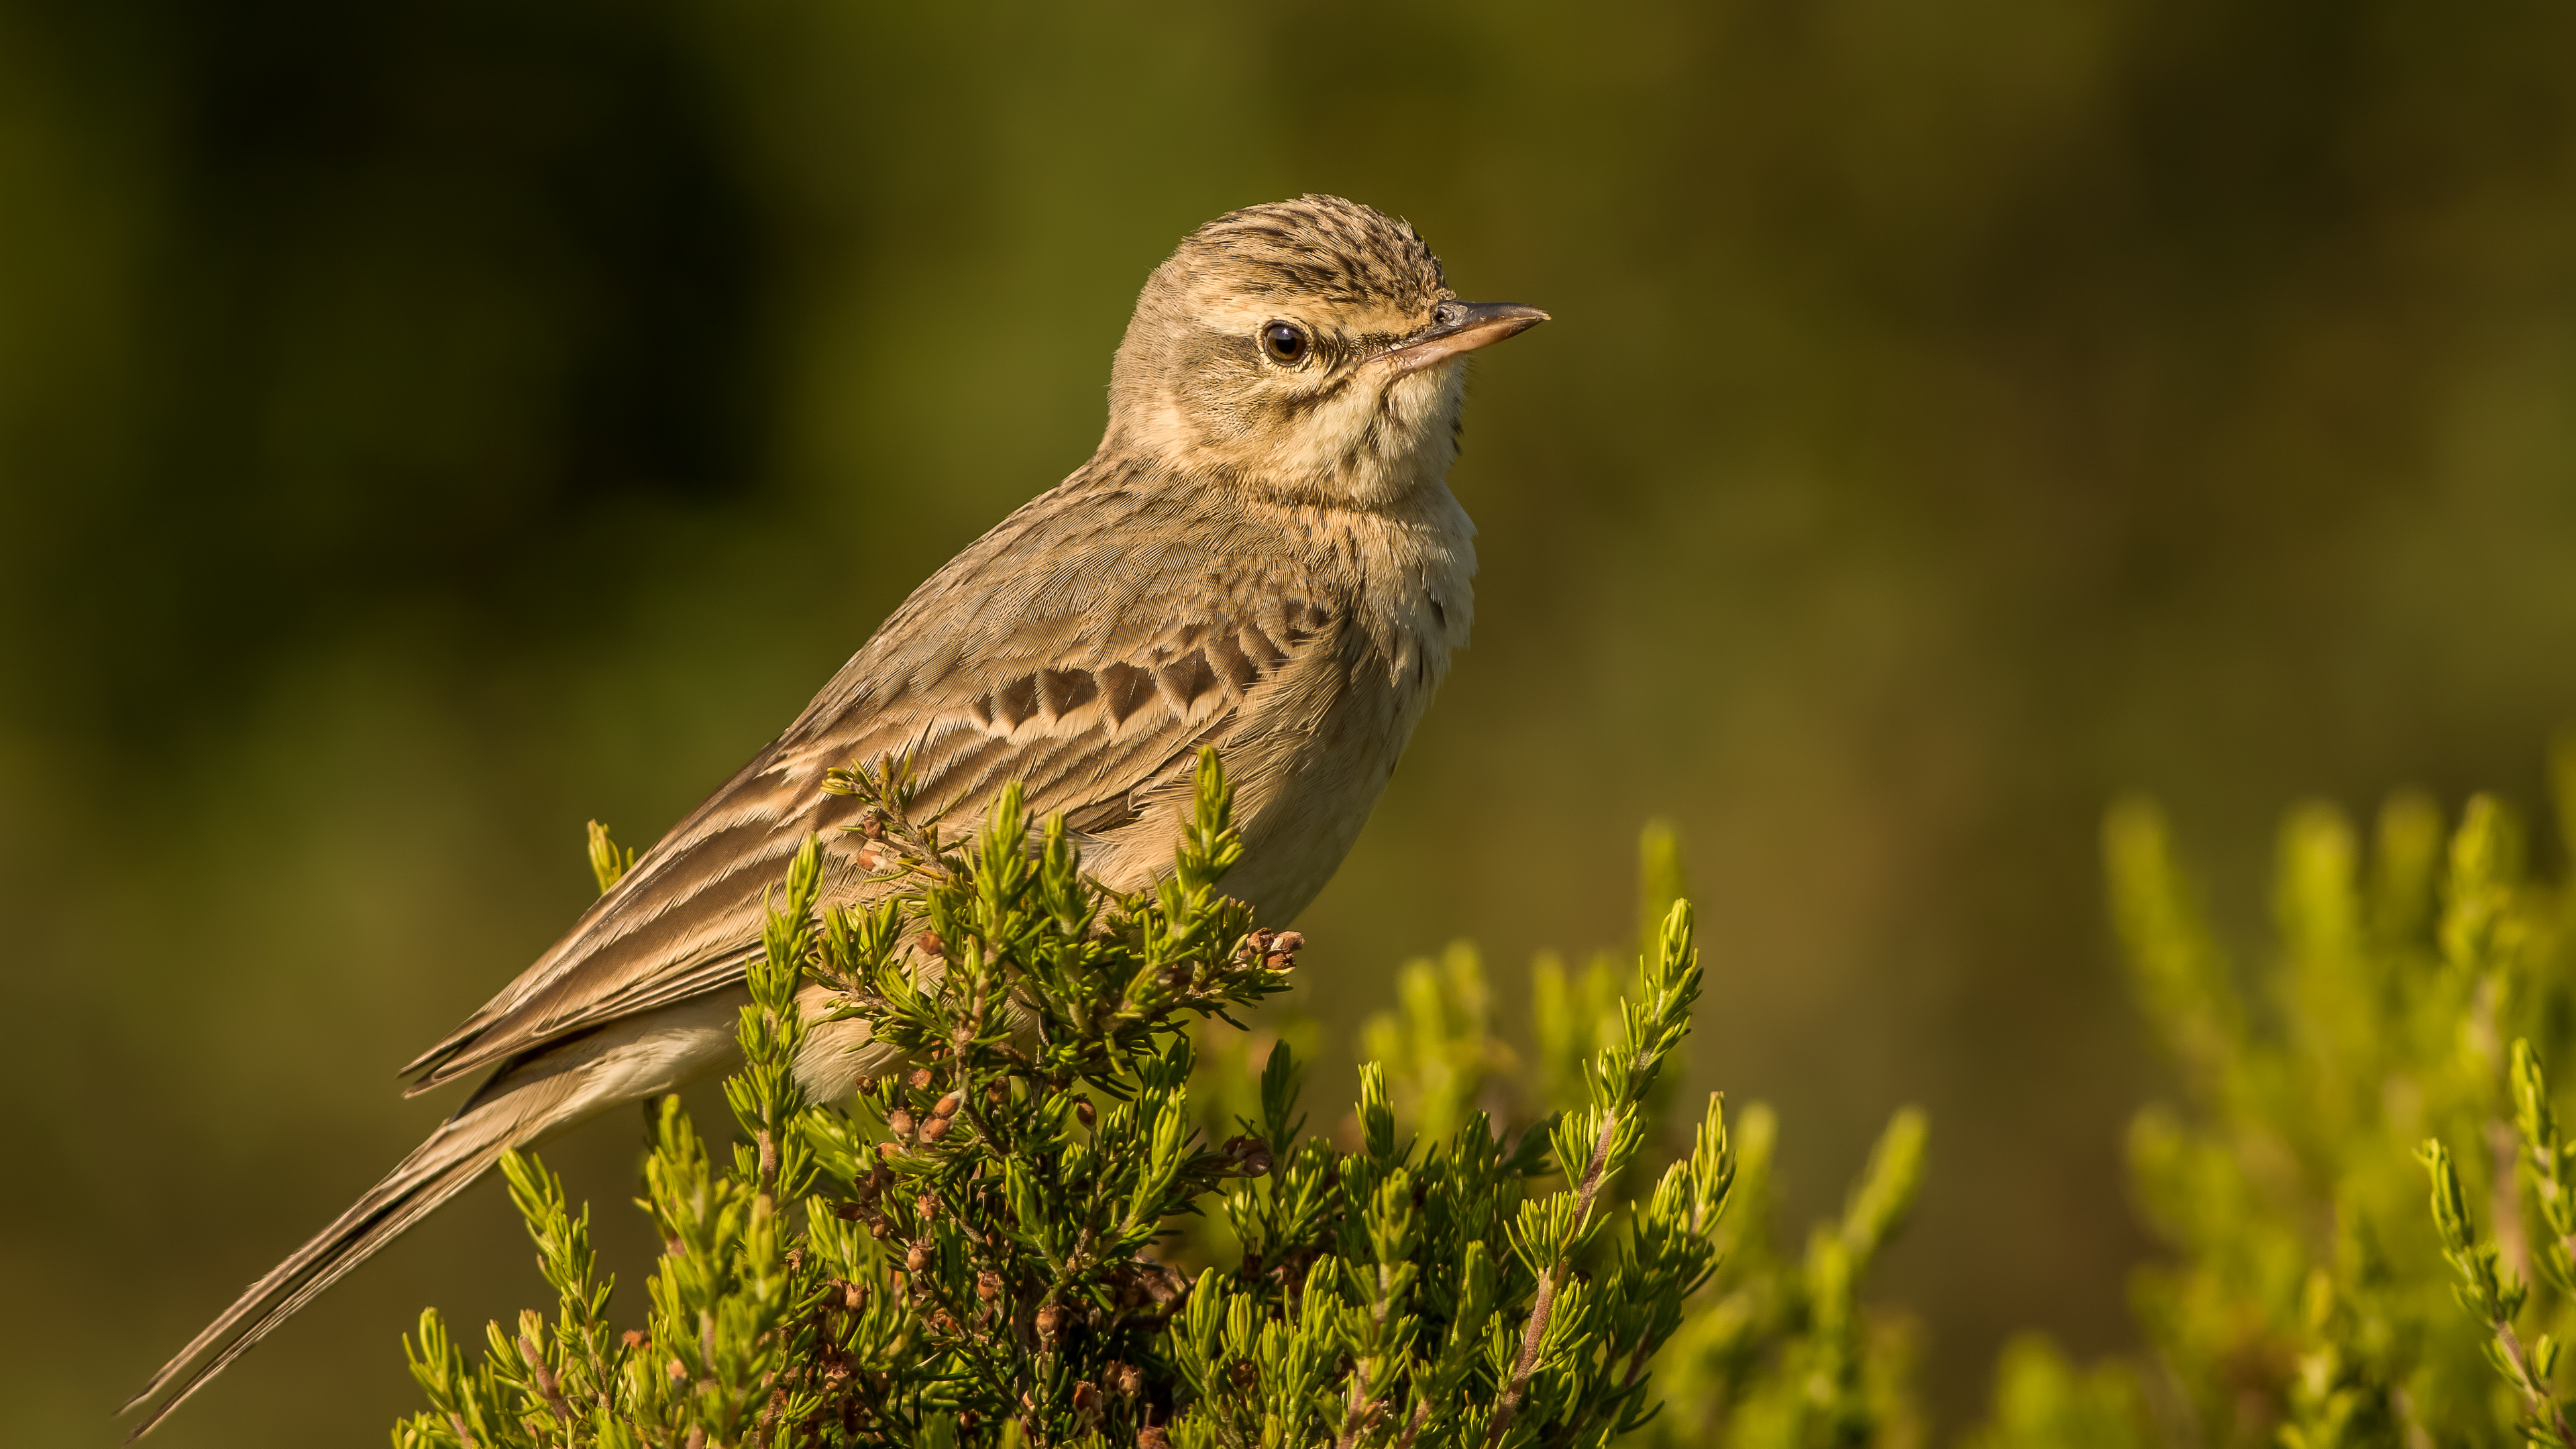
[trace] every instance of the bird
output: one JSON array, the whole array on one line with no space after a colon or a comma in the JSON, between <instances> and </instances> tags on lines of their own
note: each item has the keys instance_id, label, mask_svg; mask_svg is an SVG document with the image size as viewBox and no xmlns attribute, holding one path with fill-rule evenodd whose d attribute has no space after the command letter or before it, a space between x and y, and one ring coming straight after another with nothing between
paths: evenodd
<instances>
[{"instance_id":1,"label":"bird","mask_svg":"<svg viewBox=\"0 0 2576 1449\"><path fill-rule=\"evenodd\" d=\"M1461 301L1412 225L1341 197L1311 194L1229 212L1192 232L1148 277L1112 362L1107 426L1091 458L975 541L906 598L780 735L648 850L521 975L405 1068L413 1095L484 1073L460 1107L355 1204L243 1293L124 1406L151 1406L129 1438L139 1437L327 1287L489 1171L502 1156L614 1106L667 1093L740 1060L734 1032L770 889L807 839L825 841L826 904L852 903L868 889L861 837L843 830L858 802L822 789L827 770L902 759L922 810L969 828L1012 781L1035 818L1061 812L1091 876L1113 890L1146 889L1168 867L1186 822L1195 760L1212 746L1232 779L1243 854L1225 885L1267 924L1286 925L1320 891L1348 853L1472 623L1475 527L1445 481L1458 454L1466 356L1549 319L1535 306ZM809 984L799 1006L818 1020L794 1066L809 1100L835 1100L890 1062L863 1019L823 1022L825 992Z\"/></svg>"}]
</instances>

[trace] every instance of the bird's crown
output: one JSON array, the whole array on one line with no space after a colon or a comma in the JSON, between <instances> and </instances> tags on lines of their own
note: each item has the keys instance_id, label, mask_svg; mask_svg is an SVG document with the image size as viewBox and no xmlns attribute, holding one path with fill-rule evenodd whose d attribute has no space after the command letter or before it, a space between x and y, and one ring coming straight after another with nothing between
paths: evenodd
<instances>
[{"instance_id":1,"label":"bird's crown","mask_svg":"<svg viewBox=\"0 0 2576 1449\"><path fill-rule=\"evenodd\" d=\"M1407 315L1421 314L1449 293L1439 259L1408 223L1340 197L1312 193L1297 199L1240 209L1208 222L1183 243L1174 260L1187 259L1232 277L1247 291L1353 307L1386 307Z\"/></svg>"}]
</instances>

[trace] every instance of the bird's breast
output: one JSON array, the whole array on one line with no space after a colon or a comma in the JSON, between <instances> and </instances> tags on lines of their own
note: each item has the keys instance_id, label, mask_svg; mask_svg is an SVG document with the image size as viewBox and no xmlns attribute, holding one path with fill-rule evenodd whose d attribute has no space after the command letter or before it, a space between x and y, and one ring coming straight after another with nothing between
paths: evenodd
<instances>
[{"instance_id":1,"label":"bird's breast","mask_svg":"<svg viewBox=\"0 0 2576 1449\"><path fill-rule=\"evenodd\" d=\"M1246 856L1225 889L1254 905L1265 925L1286 926L1331 879L1360 833L1472 623L1473 526L1444 489L1410 513L1358 515L1304 523L1326 545L1316 579L1318 591L1330 598L1334 624L1273 680L1252 692L1219 747L1235 783Z\"/></svg>"}]
</instances>

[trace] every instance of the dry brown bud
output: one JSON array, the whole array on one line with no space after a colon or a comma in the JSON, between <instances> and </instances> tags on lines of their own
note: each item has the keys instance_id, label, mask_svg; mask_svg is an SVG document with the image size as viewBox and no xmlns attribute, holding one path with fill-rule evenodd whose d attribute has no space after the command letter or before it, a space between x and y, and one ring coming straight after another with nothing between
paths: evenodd
<instances>
[{"instance_id":1,"label":"dry brown bud","mask_svg":"<svg viewBox=\"0 0 2576 1449\"><path fill-rule=\"evenodd\" d=\"M934 1078L933 1074L927 1067L914 1069L906 1079L909 1086L917 1090L926 1090L933 1084Z\"/></svg>"},{"instance_id":2,"label":"dry brown bud","mask_svg":"<svg viewBox=\"0 0 2576 1449\"><path fill-rule=\"evenodd\" d=\"M915 1242L907 1251L905 1262L908 1271L917 1274L922 1272L932 1263L934 1256L931 1245L925 1240Z\"/></svg>"},{"instance_id":3,"label":"dry brown bud","mask_svg":"<svg viewBox=\"0 0 2576 1449\"><path fill-rule=\"evenodd\" d=\"M935 1194L925 1191L917 1197L914 1205L917 1212L925 1221L935 1219L938 1214L940 1204Z\"/></svg>"},{"instance_id":4,"label":"dry brown bud","mask_svg":"<svg viewBox=\"0 0 2576 1449\"><path fill-rule=\"evenodd\" d=\"M668 1376L675 1381L685 1381L687 1377L687 1372L685 1367L679 1359L673 1358L666 1362L665 1370Z\"/></svg>"},{"instance_id":5,"label":"dry brown bud","mask_svg":"<svg viewBox=\"0 0 2576 1449\"><path fill-rule=\"evenodd\" d=\"M865 1306L867 1291L864 1285L854 1282L844 1282L843 1287L843 1307L855 1313Z\"/></svg>"},{"instance_id":6,"label":"dry brown bud","mask_svg":"<svg viewBox=\"0 0 2576 1449\"><path fill-rule=\"evenodd\" d=\"M1225 1142L1223 1149L1243 1175L1254 1177L1265 1176L1272 1170L1273 1156L1269 1145L1262 1139L1247 1135L1239 1135Z\"/></svg>"},{"instance_id":7,"label":"dry brown bud","mask_svg":"<svg viewBox=\"0 0 2576 1449\"><path fill-rule=\"evenodd\" d=\"M1052 1343L1061 1337L1068 1314L1066 1309L1059 1305L1050 1304L1039 1309L1035 1316L1035 1330L1042 1341Z\"/></svg>"},{"instance_id":8,"label":"dry brown bud","mask_svg":"<svg viewBox=\"0 0 2576 1449\"><path fill-rule=\"evenodd\" d=\"M1101 1390L1094 1384L1086 1380L1077 1383L1072 1394L1072 1406L1078 1415L1096 1416L1101 1410L1104 1401Z\"/></svg>"},{"instance_id":9,"label":"dry brown bud","mask_svg":"<svg viewBox=\"0 0 2576 1449\"><path fill-rule=\"evenodd\" d=\"M941 959L945 958L945 943L937 933L925 929L914 938L914 946L922 955Z\"/></svg>"},{"instance_id":10,"label":"dry brown bud","mask_svg":"<svg viewBox=\"0 0 2576 1449\"><path fill-rule=\"evenodd\" d=\"M1137 1449L1169 1449L1168 1435L1163 1427L1150 1425L1140 1430L1137 1441Z\"/></svg>"},{"instance_id":11,"label":"dry brown bud","mask_svg":"<svg viewBox=\"0 0 2576 1449\"><path fill-rule=\"evenodd\" d=\"M986 1092L988 1103L997 1106L1005 1105L1009 1098L1008 1088L1001 1082L995 1082L988 1085Z\"/></svg>"},{"instance_id":12,"label":"dry brown bud","mask_svg":"<svg viewBox=\"0 0 2576 1449\"><path fill-rule=\"evenodd\" d=\"M1088 1097L1076 1099L1074 1110L1078 1121L1084 1128L1089 1129L1095 1125L1096 1117L1096 1109Z\"/></svg>"},{"instance_id":13,"label":"dry brown bud","mask_svg":"<svg viewBox=\"0 0 2576 1449\"><path fill-rule=\"evenodd\" d=\"M1179 1271L1166 1263L1143 1263L1140 1278L1141 1284L1147 1294L1159 1305L1167 1306L1179 1303L1189 1291L1190 1283Z\"/></svg>"},{"instance_id":14,"label":"dry brown bud","mask_svg":"<svg viewBox=\"0 0 2576 1449\"><path fill-rule=\"evenodd\" d=\"M889 1112L886 1119L888 1129L897 1137L908 1140L914 1136L915 1122L910 1110L899 1107Z\"/></svg>"},{"instance_id":15,"label":"dry brown bud","mask_svg":"<svg viewBox=\"0 0 2576 1449\"><path fill-rule=\"evenodd\" d=\"M934 1117L949 1117L955 1115L964 1105L965 1095L962 1091L952 1090L940 1098L931 1110Z\"/></svg>"},{"instance_id":16,"label":"dry brown bud","mask_svg":"<svg viewBox=\"0 0 2576 1449\"><path fill-rule=\"evenodd\" d=\"M633 1330L628 1330L621 1337L624 1346L631 1350L641 1346L646 1342L646 1337L641 1331Z\"/></svg>"},{"instance_id":17,"label":"dry brown bud","mask_svg":"<svg viewBox=\"0 0 2576 1449\"><path fill-rule=\"evenodd\" d=\"M1001 1279L997 1273L987 1270L978 1273L976 1285L976 1295L980 1301L991 1302L999 1298L1002 1291Z\"/></svg>"},{"instance_id":18,"label":"dry brown bud","mask_svg":"<svg viewBox=\"0 0 2576 1449\"><path fill-rule=\"evenodd\" d=\"M932 1117L921 1126L919 1135L922 1142L927 1144L939 1142L947 1133L951 1124L951 1118L944 1115Z\"/></svg>"},{"instance_id":19,"label":"dry brown bud","mask_svg":"<svg viewBox=\"0 0 2576 1449\"><path fill-rule=\"evenodd\" d=\"M901 1146L896 1142L889 1140L876 1143L876 1152L882 1162L889 1162L901 1152Z\"/></svg>"},{"instance_id":20,"label":"dry brown bud","mask_svg":"<svg viewBox=\"0 0 2576 1449\"><path fill-rule=\"evenodd\" d=\"M1118 1394L1127 1397L1133 1397L1141 1391L1144 1381L1142 1370L1134 1365L1121 1363L1110 1366L1110 1378Z\"/></svg>"}]
</instances>

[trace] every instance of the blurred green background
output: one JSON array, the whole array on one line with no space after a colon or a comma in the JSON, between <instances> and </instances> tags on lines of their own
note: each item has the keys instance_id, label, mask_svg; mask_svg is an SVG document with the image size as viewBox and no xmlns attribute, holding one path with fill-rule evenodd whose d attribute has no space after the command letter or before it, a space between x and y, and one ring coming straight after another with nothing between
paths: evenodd
<instances>
[{"instance_id":1,"label":"blurred green background","mask_svg":"<svg viewBox=\"0 0 2576 1449\"><path fill-rule=\"evenodd\" d=\"M2257 881L2278 810L2310 793L2365 808L2392 783L2537 796L2541 742L2576 706L2576 21L2564 4L2122 3L1079 4L1018 12L813 2L0 0L0 1076L16 1131L0 1198L0 1414L12 1443L106 1443L113 1404L208 1316L411 1146L451 1100L401 1101L391 1071L521 967L586 901L585 818L647 842L768 738L915 582L1095 443L1108 358L1142 276L1188 228L1235 205L1329 189L1413 219L1467 295L1545 304L1557 322L1479 360L1456 489L1483 529L1478 632L1357 852L1307 920L1305 1006L1348 1040L1402 959L1474 935L1517 1004L1531 951L1614 943L1630 929L1635 828L1658 812L1682 827L1714 952L1693 1081L1779 1104L1799 1211L1826 1208L1890 1108L1917 1099L1935 1116L1933 1183L1882 1292L1928 1321L1930 1387L1950 1426L1975 1414L1998 1337L2029 1324L2093 1352L2125 1344L2123 1272L2145 1250L2119 1186L2120 1126L2159 1082L2108 961L2093 838L2116 789L2159 791L2220 883ZM175 1446L374 1442L412 1397L395 1338L428 1301L469 1324L540 1296L515 1221L486 1188L332 1293L162 1431ZM556 1150L635 1280L634 1122L620 1114ZM2265 908L2251 887L2219 890L2221 915L2251 930Z\"/></svg>"}]
</instances>

